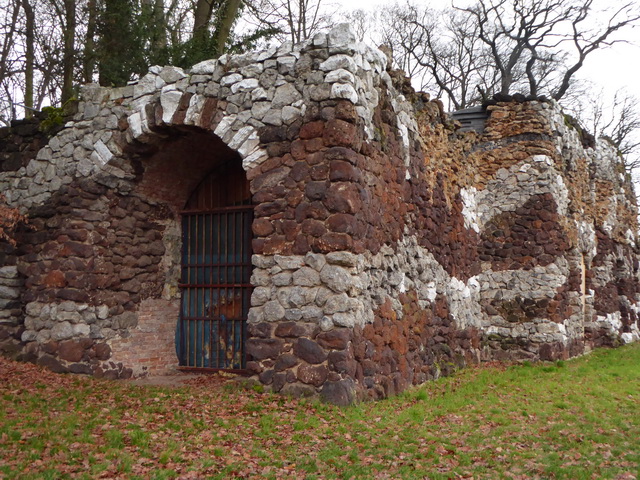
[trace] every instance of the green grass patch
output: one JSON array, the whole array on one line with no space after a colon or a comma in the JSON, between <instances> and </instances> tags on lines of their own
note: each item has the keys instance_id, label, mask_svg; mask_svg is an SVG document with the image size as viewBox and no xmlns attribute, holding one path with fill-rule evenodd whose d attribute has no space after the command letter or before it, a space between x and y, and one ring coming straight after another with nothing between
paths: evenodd
<instances>
[{"instance_id":1,"label":"green grass patch","mask_svg":"<svg viewBox=\"0 0 640 480\"><path fill-rule=\"evenodd\" d=\"M613 350L600 350L578 359L542 364L524 364L498 368L471 368L408 391L392 399L345 408L265 393L259 389L199 385L176 388L141 388L124 383L57 375L18 363L0 384L0 476L4 478L172 478L194 475L198 478L444 478L631 478L640 476L640 344Z\"/></svg>"}]
</instances>

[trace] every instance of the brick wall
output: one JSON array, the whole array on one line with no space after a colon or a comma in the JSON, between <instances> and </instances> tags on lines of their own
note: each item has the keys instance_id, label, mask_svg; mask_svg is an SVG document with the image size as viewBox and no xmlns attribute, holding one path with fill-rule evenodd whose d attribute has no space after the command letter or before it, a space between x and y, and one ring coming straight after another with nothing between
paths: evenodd
<instances>
[{"instance_id":1,"label":"brick wall","mask_svg":"<svg viewBox=\"0 0 640 480\"><path fill-rule=\"evenodd\" d=\"M147 299L140 303L138 310L138 322L136 326L128 330L128 335L112 339L109 343L112 351L111 362L130 366L133 376L154 375L161 375L175 371L178 365L175 346L175 334L177 321L179 314L179 300Z\"/></svg>"}]
</instances>

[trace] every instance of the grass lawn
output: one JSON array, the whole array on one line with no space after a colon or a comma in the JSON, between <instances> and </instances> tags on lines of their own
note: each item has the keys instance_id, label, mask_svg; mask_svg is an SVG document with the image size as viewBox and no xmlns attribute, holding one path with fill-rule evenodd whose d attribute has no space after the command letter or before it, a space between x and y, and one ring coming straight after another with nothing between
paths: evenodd
<instances>
[{"instance_id":1,"label":"grass lawn","mask_svg":"<svg viewBox=\"0 0 640 480\"><path fill-rule=\"evenodd\" d=\"M80 478L221 478L348 478L493 478L637 479L640 475L640 343L614 350L600 350L582 358L553 364L478 367L462 371L451 377L433 382L389 400L344 408L241 389L234 383L222 384L219 379L204 379L179 388L140 387L123 382L104 381L77 376L52 374L34 366L0 360L0 478L39 479Z\"/></svg>"}]
</instances>

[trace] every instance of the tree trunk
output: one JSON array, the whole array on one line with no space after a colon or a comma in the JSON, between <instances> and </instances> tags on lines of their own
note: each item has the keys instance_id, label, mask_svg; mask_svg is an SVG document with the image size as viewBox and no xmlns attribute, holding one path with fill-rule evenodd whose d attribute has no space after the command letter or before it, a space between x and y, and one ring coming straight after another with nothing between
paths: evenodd
<instances>
[{"instance_id":1,"label":"tree trunk","mask_svg":"<svg viewBox=\"0 0 640 480\"><path fill-rule=\"evenodd\" d=\"M22 5L25 15L25 83L24 96L25 118L31 118L33 114L34 100L34 73L35 55L34 51L35 35L34 31L35 27L35 18L33 10L28 0L22 0Z\"/></svg>"},{"instance_id":2,"label":"tree trunk","mask_svg":"<svg viewBox=\"0 0 640 480\"><path fill-rule=\"evenodd\" d=\"M83 61L83 81L86 83L92 83L95 69L96 60L95 43L94 37L96 32L97 10L97 4L96 0L88 0L87 6L88 12L87 32L86 32Z\"/></svg>"},{"instance_id":3,"label":"tree trunk","mask_svg":"<svg viewBox=\"0 0 640 480\"><path fill-rule=\"evenodd\" d=\"M75 0L64 0L65 16L65 26L63 34L64 38L63 67L63 81L61 97L61 103L63 104L73 97L74 52L74 44L76 21L75 22L76 6Z\"/></svg>"},{"instance_id":4,"label":"tree trunk","mask_svg":"<svg viewBox=\"0 0 640 480\"><path fill-rule=\"evenodd\" d=\"M217 33L216 44L217 54L221 55L225 52L225 48L233 25L238 15L242 0L227 0L223 6L224 10Z\"/></svg>"},{"instance_id":5,"label":"tree trunk","mask_svg":"<svg viewBox=\"0 0 640 480\"><path fill-rule=\"evenodd\" d=\"M164 0L156 0L154 4L154 10L153 15L157 34L155 40L155 48L159 51L164 50L167 46L167 31L166 20L164 10Z\"/></svg>"},{"instance_id":6,"label":"tree trunk","mask_svg":"<svg viewBox=\"0 0 640 480\"><path fill-rule=\"evenodd\" d=\"M213 10L213 0L197 0L196 8L194 14L194 24L192 38L196 43L202 43L206 40L207 28L210 22Z\"/></svg>"}]
</instances>

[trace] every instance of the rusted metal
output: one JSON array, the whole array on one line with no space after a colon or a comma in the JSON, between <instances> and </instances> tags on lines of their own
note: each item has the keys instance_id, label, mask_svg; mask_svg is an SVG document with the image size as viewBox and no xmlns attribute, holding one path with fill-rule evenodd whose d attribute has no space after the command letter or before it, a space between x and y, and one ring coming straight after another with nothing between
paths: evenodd
<instances>
[{"instance_id":1,"label":"rusted metal","mask_svg":"<svg viewBox=\"0 0 640 480\"><path fill-rule=\"evenodd\" d=\"M253 211L248 183L241 166L216 172L205 179L194 193L182 213L183 237L182 276L180 284L182 295L182 304L177 336L177 347L181 368L214 370L243 371L246 363L245 352L246 324L252 287L250 283L251 267L251 226Z\"/></svg>"}]
</instances>

